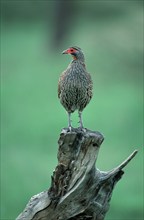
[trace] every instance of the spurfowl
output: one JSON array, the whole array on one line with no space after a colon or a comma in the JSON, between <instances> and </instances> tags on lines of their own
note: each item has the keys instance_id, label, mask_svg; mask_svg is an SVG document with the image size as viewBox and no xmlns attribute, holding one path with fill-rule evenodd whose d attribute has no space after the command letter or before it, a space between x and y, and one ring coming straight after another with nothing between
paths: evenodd
<instances>
[{"instance_id":1,"label":"spurfowl","mask_svg":"<svg viewBox=\"0 0 144 220\"><path fill-rule=\"evenodd\" d=\"M75 47L71 47L61 53L64 54L71 54L73 58L73 59L67 68L61 75L58 84L58 96L60 100L61 103L68 113L68 126L71 131L72 126L71 125L71 113L72 113L76 110L78 110L80 121L79 121L81 130L83 127L82 116L82 112L83 110L87 105L90 101L92 97L92 86L93 88L92 80L90 75L87 71L86 68L84 55L82 51L79 47L73 46Z\"/></svg>"}]
</instances>

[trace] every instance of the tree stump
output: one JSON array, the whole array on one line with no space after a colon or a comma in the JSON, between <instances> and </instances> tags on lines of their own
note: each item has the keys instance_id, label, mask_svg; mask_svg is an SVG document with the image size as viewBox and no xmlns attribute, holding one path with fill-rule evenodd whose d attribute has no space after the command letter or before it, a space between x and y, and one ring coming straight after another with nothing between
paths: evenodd
<instances>
[{"instance_id":1,"label":"tree stump","mask_svg":"<svg viewBox=\"0 0 144 220\"><path fill-rule=\"evenodd\" d=\"M16 220L87 220L103 220L108 210L110 205L110 201L114 187L120 179L124 173L123 169L128 163L136 154L138 150L136 150L121 164L117 167L107 172L103 172L96 168L95 165L97 158L100 146L104 139L103 135L98 132L94 132L87 129L81 130L72 128L71 132L66 128L62 130L58 143L59 144L58 155L58 164L55 169L51 178L51 186L48 191L42 192L32 197L26 207L24 211L18 216Z\"/></svg>"}]
</instances>

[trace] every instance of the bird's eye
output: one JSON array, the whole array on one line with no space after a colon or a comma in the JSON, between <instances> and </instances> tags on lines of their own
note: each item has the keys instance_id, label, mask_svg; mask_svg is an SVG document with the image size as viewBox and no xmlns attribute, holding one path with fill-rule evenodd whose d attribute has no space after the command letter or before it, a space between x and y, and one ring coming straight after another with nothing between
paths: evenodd
<instances>
[{"instance_id":1,"label":"bird's eye","mask_svg":"<svg viewBox=\"0 0 144 220\"><path fill-rule=\"evenodd\" d=\"M75 50L72 49L69 51L73 52Z\"/></svg>"}]
</instances>

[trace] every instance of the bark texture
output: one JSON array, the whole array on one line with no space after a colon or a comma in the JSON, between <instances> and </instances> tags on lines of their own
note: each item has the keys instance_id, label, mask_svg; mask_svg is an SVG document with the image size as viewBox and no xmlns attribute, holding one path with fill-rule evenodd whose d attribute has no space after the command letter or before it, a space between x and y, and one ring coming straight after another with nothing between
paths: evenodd
<instances>
[{"instance_id":1,"label":"bark texture","mask_svg":"<svg viewBox=\"0 0 144 220\"><path fill-rule=\"evenodd\" d=\"M136 149L122 164L112 170L107 172L103 172L97 169L95 166L100 146L104 139L103 135L98 132L94 132L87 129L82 131L79 129L73 129L70 131L67 129L63 129L58 142L59 146L58 153L58 164L55 169L51 178L51 186L48 191L42 192L32 197L26 207L24 211L18 216L16 220L87 220L103 220L106 214L109 209L110 203L111 198L114 187L123 175L124 171L122 170L132 158L136 155L137 151Z\"/></svg>"}]
</instances>

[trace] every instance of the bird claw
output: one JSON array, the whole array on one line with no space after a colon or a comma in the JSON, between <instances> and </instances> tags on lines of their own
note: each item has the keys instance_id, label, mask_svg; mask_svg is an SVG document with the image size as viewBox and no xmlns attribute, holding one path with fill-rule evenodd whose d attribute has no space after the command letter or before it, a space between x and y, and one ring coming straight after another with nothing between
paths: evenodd
<instances>
[{"instance_id":1,"label":"bird claw","mask_svg":"<svg viewBox=\"0 0 144 220\"><path fill-rule=\"evenodd\" d=\"M72 126L69 126L68 129L69 132L73 131L72 130Z\"/></svg>"},{"instance_id":2,"label":"bird claw","mask_svg":"<svg viewBox=\"0 0 144 220\"><path fill-rule=\"evenodd\" d=\"M86 128L85 128L82 126L81 125L78 129L81 131L86 132Z\"/></svg>"}]
</instances>

